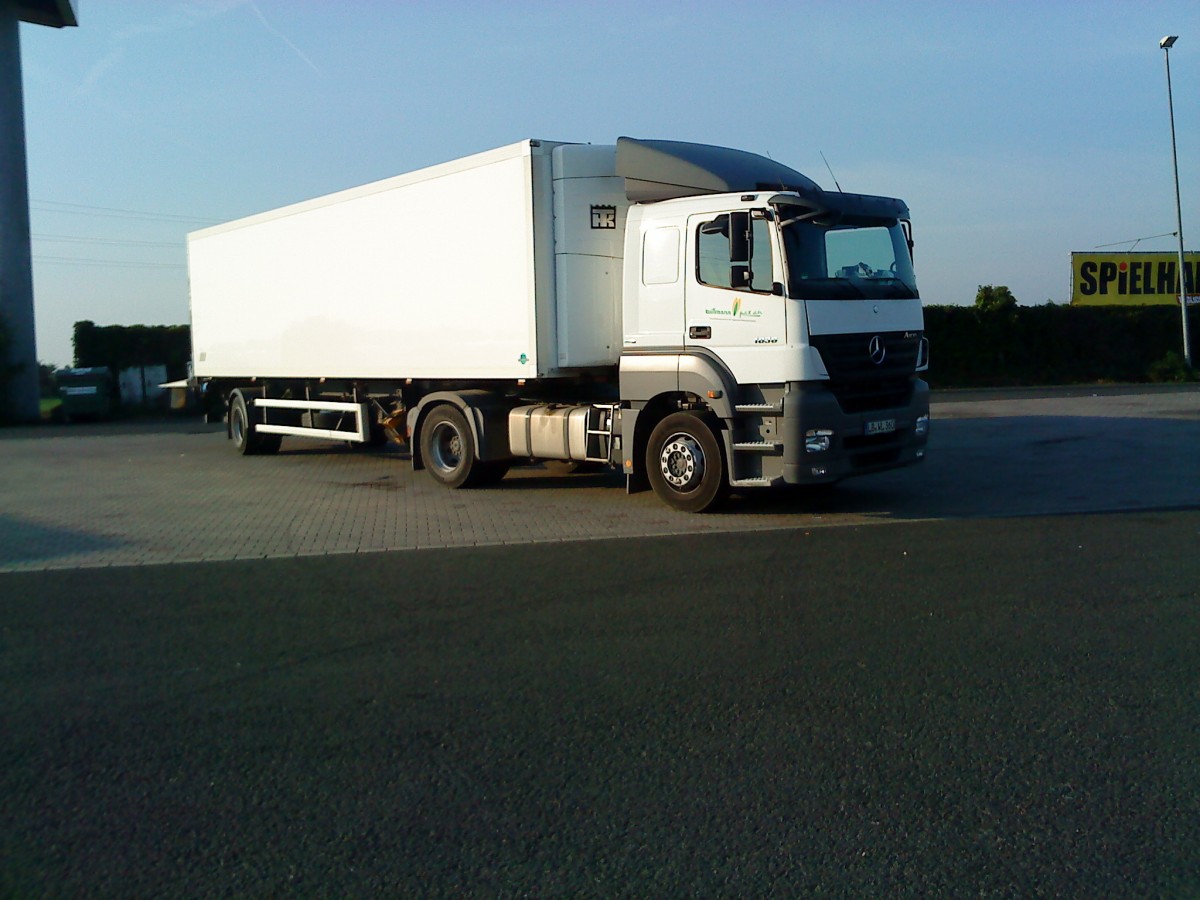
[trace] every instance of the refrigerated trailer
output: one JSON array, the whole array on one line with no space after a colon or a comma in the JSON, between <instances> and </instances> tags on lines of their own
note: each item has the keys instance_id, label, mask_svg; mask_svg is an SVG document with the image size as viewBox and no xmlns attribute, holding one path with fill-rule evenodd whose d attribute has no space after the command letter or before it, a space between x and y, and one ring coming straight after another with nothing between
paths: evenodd
<instances>
[{"instance_id":1,"label":"refrigerated trailer","mask_svg":"<svg viewBox=\"0 0 1200 900\"><path fill-rule=\"evenodd\" d=\"M912 261L912 234L907 206L898 199L827 191L799 172L750 152L699 144L622 137L608 146L529 140L193 233L188 240L194 375L242 455L275 453L285 435L369 444L394 439L410 443L412 464L451 489L493 482L522 460L565 460L618 467L631 491L651 487L665 503L685 511L709 510L731 490L825 483L921 461L930 424L924 371L930 359Z\"/></svg>"}]
</instances>

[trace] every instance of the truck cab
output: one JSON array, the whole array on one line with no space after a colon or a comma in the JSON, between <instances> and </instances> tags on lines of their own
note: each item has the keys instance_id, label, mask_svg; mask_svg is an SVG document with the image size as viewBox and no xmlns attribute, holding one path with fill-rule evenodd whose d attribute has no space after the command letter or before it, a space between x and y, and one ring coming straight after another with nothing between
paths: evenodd
<instances>
[{"instance_id":1,"label":"truck cab","mask_svg":"<svg viewBox=\"0 0 1200 900\"><path fill-rule=\"evenodd\" d=\"M927 385L918 375L928 367L928 348L912 261L912 234L906 204L891 198L825 192L803 176L764 159L787 190L761 189L763 173L728 172L748 160L738 151L724 172L755 189L657 198L647 185L627 212L623 298L624 337L620 366L622 399L627 402L623 466L636 482L639 472L667 503L682 508L707 508L726 488L831 483L846 477L918 462L923 458L929 425ZM665 409L690 414L691 420L676 416L666 435L657 429ZM710 441L695 424L711 431L716 441ZM675 193L679 186L663 186L661 194Z\"/></svg>"}]
</instances>

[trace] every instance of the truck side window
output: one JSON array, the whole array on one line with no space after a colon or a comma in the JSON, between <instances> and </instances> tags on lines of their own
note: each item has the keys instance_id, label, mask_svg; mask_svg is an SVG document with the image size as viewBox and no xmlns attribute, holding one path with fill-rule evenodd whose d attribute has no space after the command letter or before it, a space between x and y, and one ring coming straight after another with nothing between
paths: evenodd
<instances>
[{"instance_id":1,"label":"truck side window","mask_svg":"<svg viewBox=\"0 0 1200 900\"><path fill-rule=\"evenodd\" d=\"M745 229L748 219L747 213L723 214L713 220L701 224L697 232L698 281L713 287L771 293L773 286L773 277L770 232L767 220L758 218L750 220L749 241L731 241L730 228ZM749 258L731 259L731 245L744 244L746 248L737 255ZM733 283L735 278L741 281L737 284Z\"/></svg>"},{"instance_id":2,"label":"truck side window","mask_svg":"<svg viewBox=\"0 0 1200 900\"><path fill-rule=\"evenodd\" d=\"M711 221L702 223L697 232L698 281L709 286L728 289L732 287L730 276L730 260L729 215L723 215Z\"/></svg>"},{"instance_id":3,"label":"truck side window","mask_svg":"<svg viewBox=\"0 0 1200 900\"><path fill-rule=\"evenodd\" d=\"M765 219L755 218L752 222L752 232L750 262L752 277L750 287L751 291L771 293L773 289L773 275L770 231L768 223Z\"/></svg>"}]
</instances>

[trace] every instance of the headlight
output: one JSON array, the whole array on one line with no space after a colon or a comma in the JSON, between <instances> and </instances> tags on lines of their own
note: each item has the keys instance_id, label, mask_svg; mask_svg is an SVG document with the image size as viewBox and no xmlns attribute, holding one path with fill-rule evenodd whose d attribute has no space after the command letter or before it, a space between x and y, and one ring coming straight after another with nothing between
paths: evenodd
<instances>
[{"instance_id":1,"label":"headlight","mask_svg":"<svg viewBox=\"0 0 1200 900\"><path fill-rule=\"evenodd\" d=\"M833 431L825 429L814 429L806 432L805 439L805 444L806 452L815 453L828 451L832 445Z\"/></svg>"},{"instance_id":2,"label":"headlight","mask_svg":"<svg viewBox=\"0 0 1200 900\"><path fill-rule=\"evenodd\" d=\"M924 436L928 434L930 419L929 415L922 415L915 420L914 427L914 434L918 436Z\"/></svg>"}]
</instances>

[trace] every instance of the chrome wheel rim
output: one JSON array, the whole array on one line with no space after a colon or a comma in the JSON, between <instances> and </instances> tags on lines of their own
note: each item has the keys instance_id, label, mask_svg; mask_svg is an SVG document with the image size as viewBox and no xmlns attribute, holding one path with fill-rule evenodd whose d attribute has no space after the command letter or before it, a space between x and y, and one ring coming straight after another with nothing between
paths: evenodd
<instances>
[{"instance_id":1,"label":"chrome wheel rim","mask_svg":"<svg viewBox=\"0 0 1200 900\"><path fill-rule=\"evenodd\" d=\"M463 455L463 444L462 437L457 429L447 422L441 422L436 425L432 436L431 447L433 459L430 461L440 470L449 472L454 470L461 464Z\"/></svg>"},{"instance_id":2,"label":"chrome wheel rim","mask_svg":"<svg viewBox=\"0 0 1200 900\"><path fill-rule=\"evenodd\" d=\"M700 483L704 475L705 459L702 447L694 437L685 433L677 433L664 442L660 455L660 471L665 482L673 488L679 491L691 490Z\"/></svg>"}]
</instances>

